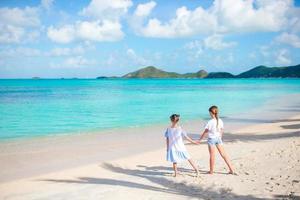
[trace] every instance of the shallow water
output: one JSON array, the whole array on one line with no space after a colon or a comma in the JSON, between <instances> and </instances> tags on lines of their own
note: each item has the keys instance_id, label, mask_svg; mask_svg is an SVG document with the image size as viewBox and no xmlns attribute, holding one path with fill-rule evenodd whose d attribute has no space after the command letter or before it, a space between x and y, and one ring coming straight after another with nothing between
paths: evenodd
<instances>
[{"instance_id":1,"label":"shallow water","mask_svg":"<svg viewBox=\"0 0 300 200\"><path fill-rule=\"evenodd\" d=\"M184 121L197 118L207 118L207 108L214 104L218 105L221 111L221 116L231 115L235 113L250 111L263 105L267 101L288 94L296 94L300 92L300 79L103 79L99 80L91 79L76 79L72 80L52 79L41 80L0 80L0 139L4 139L62 134L70 134L115 128L150 125L168 121L169 114L179 113Z\"/></svg>"}]
</instances>

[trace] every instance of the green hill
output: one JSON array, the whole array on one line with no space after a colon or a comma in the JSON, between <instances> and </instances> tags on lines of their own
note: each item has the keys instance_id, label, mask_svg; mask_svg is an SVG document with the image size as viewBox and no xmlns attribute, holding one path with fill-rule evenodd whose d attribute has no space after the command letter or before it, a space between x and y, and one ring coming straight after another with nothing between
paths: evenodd
<instances>
[{"instance_id":1,"label":"green hill","mask_svg":"<svg viewBox=\"0 0 300 200\"><path fill-rule=\"evenodd\" d=\"M206 77L208 73L204 70L201 70L195 73L186 73L181 75L182 78L204 78Z\"/></svg>"},{"instance_id":2,"label":"green hill","mask_svg":"<svg viewBox=\"0 0 300 200\"><path fill-rule=\"evenodd\" d=\"M207 72L203 70L201 70L195 73L191 73L181 74L173 72L167 72L156 68L152 66L148 66L148 67L143 68L133 72L127 74L121 77L124 78L202 78L206 76L207 74Z\"/></svg>"},{"instance_id":3,"label":"green hill","mask_svg":"<svg viewBox=\"0 0 300 200\"><path fill-rule=\"evenodd\" d=\"M230 73L226 72L212 72L208 74L205 78L234 78L235 76Z\"/></svg>"},{"instance_id":4,"label":"green hill","mask_svg":"<svg viewBox=\"0 0 300 200\"><path fill-rule=\"evenodd\" d=\"M189 73L181 74L174 72L167 72L157 68L153 66L149 66L127 74L119 78L273 78L271 77L278 78L300 78L300 63L299 65L284 67L274 67L258 66L249 70L238 75L234 75L230 73L226 72L215 72L207 73L204 69L194 73ZM110 78L118 78L116 77L107 77L101 76L97 79Z\"/></svg>"},{"instance_id":5,"label":"green hill","mask_svg":"<svg viewBox=\"0 0 300 200\"><path fill-rule=\"evenodd\" d=\"M172 72L166 72L162 70L156 68L152 66L148 66L148 67L143 68L133 72L127 74L121 77L126 78L179 78L180 76L180 74Z\"/></svg>"},{"instance_id":6,"label":"green hill","mask_svg":"<svg viewBox=\"0 0 300 200\"><path fill-rule=\"evenodd\" d=\"M272 78L270 77L279 78L295 77L299 78L300 76L300 65L294 65L296 66L280 67L274 67L258 66L254 68L240 74L235 77L239 78Z\"/></svg>"}]
</instances>

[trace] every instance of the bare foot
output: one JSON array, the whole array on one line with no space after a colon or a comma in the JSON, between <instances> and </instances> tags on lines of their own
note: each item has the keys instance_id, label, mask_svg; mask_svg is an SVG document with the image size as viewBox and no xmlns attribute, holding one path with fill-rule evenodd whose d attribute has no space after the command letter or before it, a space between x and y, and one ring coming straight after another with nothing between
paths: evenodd
<instances>
[{"instance_id":1,"label":"bare foot","mask_svg":"<svg viewBox=\"0 0 300 200\"><path fill-rule=\"evenodd\" d=\"M233 171L229 171L228 175L229 174L234 175L237 175L237 173Z\"/></svg>"},{"instance_id":2,"label":"bare foot","mask_svg":"<svg viewBox=\"0 0 300 200\"><path fill-rule=\"evenodd\" d=\"M184 175L180 172L178 171L174 173L173 176L173 177L177 177L177 175Z\"/></svg>"}]
</instances>

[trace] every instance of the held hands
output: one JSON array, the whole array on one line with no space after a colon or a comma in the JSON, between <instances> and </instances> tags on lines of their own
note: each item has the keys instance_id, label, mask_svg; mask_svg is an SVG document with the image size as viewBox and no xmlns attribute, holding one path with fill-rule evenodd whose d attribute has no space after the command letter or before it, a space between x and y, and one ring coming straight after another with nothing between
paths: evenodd
<instances>
[{"instance_id":1,"label":"held hands","mask_svg":"<svg viewBox=\"0 0 300 200\"><path fill-rule=\"evenodd\" d=\"M192 140L191 143L198 145L200 144L200 140Z\"/></svg>"},{"instance_id":2,"label":"held hands","mask_svg":"<svg viewBox=\"0 0 300 200\"><path fill-rule=\"evenodd\" d=\"M198 145L199 143L200 145L200 138L199 140L195 140L187 136L186 137L186 138L190 143Z\"/></svg>"}]
</instances>

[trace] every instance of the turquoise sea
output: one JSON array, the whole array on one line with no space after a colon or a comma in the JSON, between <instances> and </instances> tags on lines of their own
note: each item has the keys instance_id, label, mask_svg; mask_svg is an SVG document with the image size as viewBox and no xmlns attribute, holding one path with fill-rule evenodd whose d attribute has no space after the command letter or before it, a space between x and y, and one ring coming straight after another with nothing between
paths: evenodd
<instances>
[{"instance_id":1,"label":"turquoise sea","mask_svg":"<svg viewBox=\"0 0 300 200\"><path fill-rule=\"evenodd\" d=\"M35 80L0 80L0 140L32 137L49 135L70 134L95 131L114 128L142 126L168 122L169 115L173 113L179 113L184 120L204 118L208 116L207 110L210 105L215 104L219 106L223 116L253 109L263 105L268 100L287 94L300 93L300 79L174 79L103 79L99 80L91 79L43 79Z\"/></svg>"}]
</instances>

